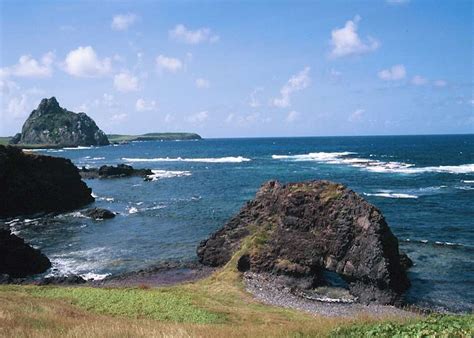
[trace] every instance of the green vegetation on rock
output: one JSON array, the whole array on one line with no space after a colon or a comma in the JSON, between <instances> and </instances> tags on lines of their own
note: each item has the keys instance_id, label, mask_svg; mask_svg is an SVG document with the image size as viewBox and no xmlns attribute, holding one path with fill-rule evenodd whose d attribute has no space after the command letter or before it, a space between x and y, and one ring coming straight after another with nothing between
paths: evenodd
<instances>
[{"instance_id":1,"label":"green vegetation on rock","mask_svg":"<svg viewBox=\"0 0 474 338\"><path fill-rule=\"evenodd\" d=\"M177 132L175 133L148 133L140 135L133 135L111 134L107 135L110 142L115 143L137 141L142 141L161 140L165 141L184 140L200 140L201 136L195 133L185 133Z\"/></svg>"}]
</instances>

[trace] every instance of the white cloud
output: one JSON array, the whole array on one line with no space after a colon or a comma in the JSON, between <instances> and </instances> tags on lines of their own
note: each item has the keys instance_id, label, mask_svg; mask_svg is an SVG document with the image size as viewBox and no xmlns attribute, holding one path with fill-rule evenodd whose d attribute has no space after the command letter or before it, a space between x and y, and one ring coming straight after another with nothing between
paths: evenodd
<instances>
[{"instance_id":1,"label":"white cloud","mask_svg":"<svg viewBox=\"0 0 474 338\"><path fill-rule=\"evenodd\" d=\"M256 124L262 124L271 122L271 118L269 117L262 116L259 112L255 112L253 113L241 116L231 113L226 117L225 122L225 123L230 124L236 124L240 126L248 126Z\"/></svg>"},{"instance_id":2,"label":"white cloud","mask_svg":"<svg viewBox=\"0 0 474 338\"><path fill-rule=\"evenodd\" d=\"M257 94L262 91L263 91L263 87L258 87L254 89L250 95L249 106L253 108L256 108L260 106L261 105L259 99L258 101Z\"/></svg>"},{"instance_id":3,"label":"white cloud","mask_svg":"<svg viewBox=\"0 0 474 338\"><path fill-rule=\"evenodd\" d=\"M7 95L14 91L19 89L20 87L14 82L7 79L2 80L0 76L0 93L4 95Z\"/></svg>"},{"instance_id":4,"label":"white cloud","mask_svg":"<svg viewBox=\"0 0 474 338\"><path fill-rule=\"evenodd\" d=\"M177 58L167 57L163 55L159 55L156 59L156 62L159 69L163 69L167 70L171 72L175 72L179 70L183 67L183 63L178 59Z\"/></svg>"},{"instance_id":5,"label":"white cloud","mask_svg":"<svg viewBox=\"0 0 474 338\"><path fill-rule=\"evenodd\" d=\"M388 81L394 81L403 79L406 75L406 71L404 65L400 64L399 64L391 67L392 68L382 70L378 72L378 77L383 80Z\"/></svg>"},{"instance_id":6,"label":"white cloud","mask_svg":"<svg viewBox=\"0 0 474 338\"><path fill-rule=\"evenodd\" d=\"M114 87L119 91L124 92L128 92L137 91L139 88L138 78L127 72L122 72L114 76Z\"/></svg>"},{"instance_id":7,"label":"white cloud","mask_svg":"<svg viewBox=\"0 0 474 338\"><path fill-rule=\"evenodd\" d=\"M14 118L18 118L25 117L28 115L28 108L30 107L27 96L25 94L21 94L21 96L17 97L12 97L9 101L7 107L7 112L11 114Z\"/></svg>"},{"instance_id":8,"label":"white cloud","mask_svg":"<svg viewBox=\"0 0 474 338\"><path fill-rule=\"evenodd\" d=\"M18 63L10 67L3 68L0 70L2 77L6 77L10 75L20 77L50 77L52 74L52 67L54 60L55 56L53 52L48 52L42 56L40 62L29 55L24 55L19 58Z\"/></svg>"},{"instance_id":9,"label":"white cloud","mask_svg":"<svg viewBox=\"0 0 474 338\"><path fill-rule=\"evenodd\" d=\"M118 114L114 114L111 118L112 121L115 122L121 122L127 119L128 115L124 113L120 113Z\"/></svg>"},{"instance_id":10,"label":"white cloud","mask_svg":"<svg viewBox=\"0 0 474 338\"><path fill-rule=\"evenodd\" d=\"M275 106L282 108L289 107L291 104L291 95L295 92L300 91L308 87L311 81L309 75L310 67L304 67L306 68L297 74L292 76L285 85L281 88L280 93L280 97L273 99L271 103Z\"/></svg>"},{"instance_id":11,"label":"white cloud","mask_svg":"<svg viewBox=\"0 0 474 338\"><path fill-rule=\"evenodd\" d=\"M146 101L145 99L141 98L139 98L136 102L135 106L136 110L140 112L145 111L149 111L153 110L157 108L157 102L154 100Z\"/></svg>"},{"instance_id":12,"label":"white cloud","mask_svg":"<svg viewBox=\"0 0 474 338\"><path fill-rule=\"evenodd\" d=\"M76 49L69 52L67 55L63 65L64 70L71 75L79 77L96 77L104 75L111 72L111 62L110 58L99 59L96 53L92 47L88 46L84 47L81 46Z\"/></svg>"},{"instance_id":13,"label":"white cloud","mask_svg":"<svg viewBox=\"0 0 474 338\"><path fill-rule=\"evenodd\" d=\"M195 82L196 87L200 89L206 89L210 87L210 83L207 79L201 78L197 78Z\"/></svg>"},{"instance_id":14,"label":"white cloud","mask_svg":"<svg viewBox=\"0 0 474 338\"><path fill-rule=\"evenodd\" d=\"M186 120L191 123L202 123L206 121L208 119L209 115L207 111L202 111L187 117Z\"/></svg>"},{"instance_id":15,"label":"white cloud","mask_svg":"<svg viewBox=\"0 0 474 338\"><path fill-rule=\"evenodd\" d=\"M332 48L330 56L335 57L339 57L370 52L376 50L380 45L378 41L370 37L367 37L365 42L361 40L357 32L359 21L362 19L358 15L352 20L348 20L343 28L333 29L331 33L331 44Z\"/></svg>"},{"instance_id":16,"label":"white cloud","mask_svg":"<svg viewBox=\"0 0 474 338\"><path fill-rule=\"evenodd\" d=\"M165 123L172 123L170 122L174 121L174 117L170 114L166 114L164 119Z\"/></svg>"},{"instance_id":17,"label":"white cloud","mask_svg":"<svg viewBox=\"0 0 474 338\"><path fill-rule=\"evenodd\" d=\"M115 15L112 20L111 27L111 28L115 30L122 31L126 30L137 21L138 17L138 16L132 13L127 13L129 14L123 14Z\"/></svg>"},{"instance_id":18,"label":"white cloud","mask_svg":"<svg viewBox=\"0 0 474 338\"><path fill-rule=\"evenodd\" d=\"M447 84L447 82L443 80L435 80L433 84L437 87L445 87Z\"/></svg>"},{"instance_id":19,"label":"white cloud","mask_svg":"<svg viewBox=\"0 0 474 338\"><path fill-rule=\"evenodd\" d=\"M191 30L187 29L184 25L178 23L175 28L169 31L169 37L174 40L185 43L194 45L202 43L207 42L213 43L219 41L219 36L215 34L208 28L200 28L196 30Z\"/></svg>"},{"instance_id":20,"label":"white cloud","mask_svg":"<svg viewBox=\"0 0 474 338\"><path fill-rule=\"evenodd\" d=\"M225 122L228 123L228 124L233 122L235 117L234 113L231 113L226 117Z\"/></svg>"},{"instance_id":21,"label":"white cloud","mask_svg":"<svg viewBox=\"0 0 474 338\"><path fill-rule=\"evenodd\" d=\"M413 77L411 81L412 84L419 86L427 84L428 80L425 78L419 75L417 75Z\"/></svg>"},{"instance_id":22,"label":"white cloud","mask_svg":"<svg viewBox=\"0 0 474 338\"><path fill-rule=\"evenodd\" d=\"M349 122L355 122L361 120L365 111L365 109L357 109L351 114L350 115L348 119Z\"/></svg>"},{"instance_id":23,"label":"white cloud","mask_svg":"<svg viewBox=\"0 0 474 338\"><path fill-rule=\"evenodd\" d=\"M300 113L297 113L299 112L293 110L289 112L286 118L286 121L290 123L294 122L299 119Z\"/></svg>"}]
</instances>

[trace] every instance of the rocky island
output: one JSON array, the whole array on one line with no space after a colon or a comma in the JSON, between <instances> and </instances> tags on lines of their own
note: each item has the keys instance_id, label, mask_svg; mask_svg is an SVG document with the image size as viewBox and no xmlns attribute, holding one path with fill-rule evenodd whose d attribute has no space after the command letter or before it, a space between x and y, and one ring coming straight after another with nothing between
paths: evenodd
<instances>
[{"instance_id":1,"label":"rocky island","mask_svg":"<svg viewBox=\"0 0 474 338\"><path fill-rule=\"evenodd\" d=\"M283 185L276 181L270 181L262 186L255 199L247 203L238 214L223 227L200 244L197 251L200 263L216 267L225 265L234 255L239 255L237 265L240 272L269 273L292 289L306 290L328 284L324 277L324 271L335 272L347 283L350 293L363 303L393 304L399 302L401 295L410 285L406 272L407 264L401 264L409 259L399 253L397 238L392 233L380 211L357 194L340 184L324 181L313 181Z\"/></svg>"},{"instance_id":2,"label":"rocky island","mask_svg":"<svg viewBox=\"0 0 474 338\"><path fill-rule=\"evenodd\" d=\"M26 148L31 146L52 147L102 146L110 144L106 135L86 113L75 113L61 107L55 97L48 98L42 99L37 109L33 110L23 125L21 133L16 134L9 143Z\"/></svg>"}]
</instances>

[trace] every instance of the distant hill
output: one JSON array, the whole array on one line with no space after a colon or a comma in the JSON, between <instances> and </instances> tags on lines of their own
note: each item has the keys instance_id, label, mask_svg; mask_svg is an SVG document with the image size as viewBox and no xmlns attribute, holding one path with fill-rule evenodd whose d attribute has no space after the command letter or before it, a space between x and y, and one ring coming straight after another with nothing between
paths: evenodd
<instances>
[{"instance_id":1,"label":"distant hill","mask_svg":"<svg viewBox=\"0 0 474 338\"><path fill-rule=\"evenodd\" d=\"M198 140L202 139L201 136L195 133L181 133L175 132L177 133L148 133L140 135L132 135L110 134L106 135L111 143L116 143L136 141L142 141L161 140L165 141L184 140Z\"/></svg>"},{"instance_id":2,"label":"distant hill","mask_svg":"<svg viewBox=\"0 0 474 338\"><path fill-rule=\"evenodd\" d=\"M75 113L61 107L55 97L42 99L37 109L32 111L22 128L22 132L15 135L9 142L23 147L36 146L40 145L48 147L52 146L61 147L92 146L100 146L109 144L108 138L105 134L87 114L83 113Z\"/></svg>"}]
</instances>

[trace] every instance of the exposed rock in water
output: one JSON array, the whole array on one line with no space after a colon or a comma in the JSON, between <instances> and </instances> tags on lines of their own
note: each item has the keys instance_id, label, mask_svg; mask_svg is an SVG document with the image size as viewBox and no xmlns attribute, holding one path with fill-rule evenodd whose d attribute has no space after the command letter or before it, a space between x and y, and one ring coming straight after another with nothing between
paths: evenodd
<instances>
[{"instance_id":1,"label":"exposed rock in water","mask_svg":"<svg viewBox=\"0 0 474 338\"><path fill-rule=\"evenodd\" d=\"M116 214L106 209L98 208L92 208L83 212L83 215L91 218L96 220L103 219L107 219L114 218Z\"/></svg>"},{"instance_id":2,"label":"exposed rock in water","mask_svg":"<svg viewBox=\"0 0 474 338\"><path fill-rule=\"evenodd\" d=\"M80 173L81 177L85 179L106 178L119 178L126 177L137 176L145 178L154 173L149 169L136 169L131 166L123 164L119 164L116 166L112 166L104 165L99 168L87 168L83 167L80 169Z\"/></svg>"},{"instance_id":3,"label":"exposed rock in water","mask_svg":"<svg viewBox=\"0 0 474 338\"><path fill-rule=\"evenodd\" d=\"M69 276L47 277L43 278L38 282L34 284L42 286L47 285L75 285L87 283L85 279L80 276L76 275L69 275Z\"/></svg>"},{"instance_id":4,"label":"exposed rock in water","mask_svg":"<svg viewBox=\"0 0 474 338\"><path fill-rule=\"evenodd\" d=\"M69 159L24 153L19 149L9 146L0 146L0 189L2 197L0 199L0 218L42 212L56 212L76 209L94 201L91 195L91 190L81 179L78 170Z\"/></svg>"},{"instance_id":5,"label":"exposed rock in water","mask_svg":"<svg viewBox=\"0 0 474 338\"><path fill-rule=\"evenodd\" d=\"M108 145L109 141L105 133L99 129L95 122L88 116L84 113L75 113L61 107L54 96L49 99L43 99L37 109L33 110L28 118L23 125L21 135L16 135L12 138L11 143L22 145L41 145L48 146L55 145L64 147L87 146L95 146Z\"/></svg>"},{"instance_id":6,"label":"exposed rock in water","mask_svg":"<svg viewBox=\"0 0 474 338\"><path fill-rule=\"evenodd\" d=\"M44 272L51 267L51 263L47 257L38 250L25 243L23 239L11 234L9 230L0 229L0 278L1 282L6 283L10 282L10 277L17 278L36 274Z\"/></svg>"},{"instance_id":7,"label":"exposed rock in water","mask_svg":"<svg viewBox=\"0 0 474 338\"><path fill-rule=\"evenodd\" d=\"M400 296L410 285L405 269L401 265L397 239L392 233L380 211L357 194L341 185L327 181L315 181L282 185L274 180L263 185L257 194L255 199L247 203L226 225L200 244L197 251L200 262L212 266L223 266L238 250L242 257L237 261L240 272L248 270L258 273L271 273L282 277L287 285L303 289L308 289L327 284L323 271L335 272L348 283L350 292L364 303L375 302L383 304L394 304L400 300Z\"/></svg>"}]
</instances>

